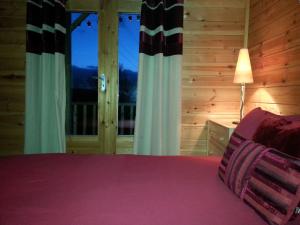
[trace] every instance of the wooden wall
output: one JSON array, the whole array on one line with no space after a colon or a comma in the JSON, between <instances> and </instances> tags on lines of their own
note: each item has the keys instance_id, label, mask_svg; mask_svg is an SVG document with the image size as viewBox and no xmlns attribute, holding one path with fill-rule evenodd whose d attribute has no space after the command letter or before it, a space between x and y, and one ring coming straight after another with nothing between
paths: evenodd
<instances>
[{"instance_id":1,"label":"wooden wall","mask_svg":"<svg viewBox=\"0 0 300 225\"><path fill-rule=\"evenodd\" d=\"M206 154L207 148L207 128L206 123L208 119L213 118L234 120L238 118L240 89L237 85L233 84L235 66L239 49L243 47L245 16L245 0L185 0L184 40L182 87L182 123L181 154Z\"/></svg>"},{"instance_id":2,"label":"wooden wall","mask_svg":"<svg viewBox=\"0 0 300 225\"><path fill-rule=\"evenodd\" d=\"M1 0L0 3L0 155L9 154L19 154L23 152L24 128L24 116L25 96L24 92L25 74L25 37L26 15L26 1L22 0Z\"/></svg>"},{"instance_id":3,"label":"wooden wall","mask_svg":"<svg viewBox=\"0 0 300 225\"><path fill-rule=\"evenodd\" d=\"M251 0L250 17L249 45L255 83L249 86L246 92L246 106L248 110L259 106L265 109L281 114L300 114L300 4L298 0Z\"/></svg>"}]
</instances>

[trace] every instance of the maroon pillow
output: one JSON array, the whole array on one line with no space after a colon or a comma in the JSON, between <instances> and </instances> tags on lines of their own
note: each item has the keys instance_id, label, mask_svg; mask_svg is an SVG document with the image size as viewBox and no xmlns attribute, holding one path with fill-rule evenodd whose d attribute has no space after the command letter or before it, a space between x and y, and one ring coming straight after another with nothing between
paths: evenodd
<instances>
[{"instance_id":1,"label":"maroon pillow","mask_svg":"<svg viewBox=\"0 0 300 225\"><path fill-rule=\"evenodd\" d=\"M244 138L250 140L252 140L254 134L261 123L261 122L267 118L280 118L280 116L261 109L262 108L255 108L246 115L240 122L234 131Z\"/></svg>"},{"instance_id":2,"label":"maroon pillow","mask_svg":"<svg viewBox=\"0 0 300 225\"><path fill-rule=\"evenodd\" d=\"M292 122L299 121L300 121L300 115L288 115L290 116L285 116L285 120L286 119Z\"/></svg>"},{"instance_id":3,"label":"maroon pillow","mask_svg":"<svg viewBox=\"0 0 300 225\"><path fill-rule=\"evenodd\" d=\"M287 119L281 118L270 117L263 120L257 129L253 137L253 141L264 145L268 147L273 147L274 139L276 139L278 134L280 131L280 127L284 126L282 125L287 125L291 123L292 122L285 120Z\"/></svg>"},{"instance_id":4,"label":"maroon pillow","mask_svg":"<svg viewBox=\"0 0 300 225\"><path fill-rule=\"evenodd\" d=\"M300 216L298 215L297 214L296 218L291 221L288 222L287 225L299 225L300 223Z\"/></svg>"},{"instance_id":5,"label":"maroon pillow","mask_svg":"<svg viewBox=\"0 0 300 225\"><path fill-rule=\"evenodd\" d=\"M276 137L274 137L270 143L271 146L283 152L292 156L300 158L300 121L295 121L295 122L279 127L279 131Z\"/></svg>"},{"instance_id":6,"label":"maroon pillow","mask_svg":"<svg viewBox=\"0 0 300 225\"><path fill-rule=\"evenodd\" d=\"M299 225L300 223L300 215L299 217L300 213L300 199L297 207L294 212L294 213L291 218L288 224L295 224ZM298 220L298 223L293 223L296 222L297 222Z\"/></svg>"}]
</instances>

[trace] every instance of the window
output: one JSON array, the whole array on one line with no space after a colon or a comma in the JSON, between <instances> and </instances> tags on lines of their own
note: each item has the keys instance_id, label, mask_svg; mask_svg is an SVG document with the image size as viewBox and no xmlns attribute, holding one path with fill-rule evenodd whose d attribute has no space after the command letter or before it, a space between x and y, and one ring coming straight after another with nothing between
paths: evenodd
<instances>
[{"instance_id":1,"label":"window","mask_svg":"<svg viewBox=\"0 0 300 225\"><path fill-rule=\"evenodd\" d=\"M69 117L69 133L72 135L96 135L98 128L98 94L97 90L98 72L98 15L95 13L88 13L72 12L70 15L70 49L69 53L70 61L70 77L69 108L70 112Z\"/></svg>"},{"instance_id":2,"label":"window","mask_svg":"<svg viewBox=\"0 0 300 225\"><path fill-rule=\"evenodd\" d=\"M139 42L140 14L119 13L119 29L118 27L119 40L118 52L119 58L119 95L118 118L118 135L133 135L134 133L135 114L136 108L136 98L137 86L138 66Z\"/></svg>"}]
</instances>

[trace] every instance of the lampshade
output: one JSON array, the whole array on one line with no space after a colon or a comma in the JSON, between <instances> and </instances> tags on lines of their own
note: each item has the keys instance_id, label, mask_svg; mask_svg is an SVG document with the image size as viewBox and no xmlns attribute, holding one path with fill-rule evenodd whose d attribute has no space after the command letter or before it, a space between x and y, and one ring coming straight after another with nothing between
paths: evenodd
<instances>
[{"instance_id":1,"label":"lampshade","mask_svg":"<svg viewBox=\"0 0 300 225\"><path fill-rule=\"evenodd\" d=\"M247 48L242 48L244 49L240 49L239 54L238 61L236 67L234 79L234 83L244 84L249 83L253 83L252 71L251 66L250 60L249 53Z\"/></svg>"}]
</instances>

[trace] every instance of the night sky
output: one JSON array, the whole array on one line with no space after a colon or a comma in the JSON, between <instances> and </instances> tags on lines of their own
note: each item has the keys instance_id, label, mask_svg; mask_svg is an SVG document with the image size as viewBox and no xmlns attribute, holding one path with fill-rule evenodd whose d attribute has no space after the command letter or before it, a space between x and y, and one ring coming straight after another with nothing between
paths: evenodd
<instances>
[{"instance_id":1,"label":"night sky","mask_svg":"<svg viewBox=\"0 0 300 225\"><path fill-rule=\"evenodd\" d=\"M91 13L72 33L72 65L78 67L85 68L98 67L98 15L95 13ZM138 57L139 29L140 23L139 19L136 14L119 14L119 65L122 65L123 69L134 71L136 72L138 69ZM72 13L72 23L81 13ZM91 24L88 27L88 21Z\"/></svg>"},{"instance_id":2,"label":"night sky","mask_svg":"<svg viewBox=\"0 0 300 225\"><path fill-rule=\"evenodd\" d=\"M133 71L138 71L138 63L139 41L139 35L140 21L141 20L137 19L137 14L120 14L119 17L119 64L124 66L124 69L127 69ZM131 15L131 21L129 18Z\"/></svg>"},{"instance_id":3,"label":"night sky","mask_svg":"<svg viewBox=\"0 0 300 225\"><path fill-rule=\"evenodd\" d=\"M75 66L84 68L89 67L98 67L98 27L97 23L98 19L98 14L91 14L72 32L71 41L71 49L72 65ZM71 18L72 22L82 13L72 13ZM87 25L87 21L92 22L90 27Z\"/></svg>"}]
</instances>

